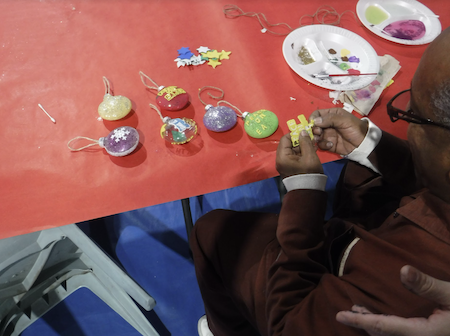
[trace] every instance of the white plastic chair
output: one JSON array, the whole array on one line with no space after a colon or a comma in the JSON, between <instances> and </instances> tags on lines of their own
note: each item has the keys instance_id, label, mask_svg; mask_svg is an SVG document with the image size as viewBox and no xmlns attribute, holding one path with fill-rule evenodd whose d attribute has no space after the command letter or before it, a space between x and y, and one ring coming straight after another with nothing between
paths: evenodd
<instances>
[{"instance_id":1,"label":"white plastic chair","mask_svg":"<svg viewBox=\"0 0 450 336\"><path fill-rule=\"evenodd\" d=\"M31 324L68 296L81 287L86 287L99 297L144 336L155 336L159 335L133 301L132 298L149 312L156 305L155 300L149 295L119 267L89 238L75 224L64 226L0 240L0 336L14 336L18 335Z\"/></svg>"}]
</instances>

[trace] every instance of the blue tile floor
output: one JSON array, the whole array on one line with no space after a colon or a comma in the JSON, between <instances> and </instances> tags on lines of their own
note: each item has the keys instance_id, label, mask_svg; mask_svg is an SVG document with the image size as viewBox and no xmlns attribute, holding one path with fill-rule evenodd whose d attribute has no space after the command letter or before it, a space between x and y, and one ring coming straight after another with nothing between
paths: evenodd
<instances>
[{"instance_id":1,"label":"blue tile floor","mask_svg":"<svg viewBox=\"0 0 450 336\"><path fill-rule=\"evenodd\" d=\"M163 336L169 335L180 336L197 336L197 321L205 312L196 280L193 262L190 255L181 201L175 201L78 224L82 229L115 260L122 265L130 276L155 298L157 304L153 311L144 313L157 331ZM25 330L22 336L139 336L140 334L101 300L87 289L81 288ZM215 208L223 208L236 210L278 212L280 208L280 199L277 179L273 178L258 182L209 194L190 198L190 205L194 221L203 214ZM325 173L329 176L326 191L330 193L327 216L331 216L331 207L334 189L345 160L324 164Z\"/></svg>"}]
</instances>

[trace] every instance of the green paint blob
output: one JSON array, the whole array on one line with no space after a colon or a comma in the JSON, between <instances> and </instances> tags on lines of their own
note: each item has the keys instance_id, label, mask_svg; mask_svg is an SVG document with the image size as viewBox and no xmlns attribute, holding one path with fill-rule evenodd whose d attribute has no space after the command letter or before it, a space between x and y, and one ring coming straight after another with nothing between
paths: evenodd
<instances>
[{"instance_id":1,"label":"green paint blob","mask_svg":"<svg viewBox=\"0 0 450 336\"><path fill-rule=\"evenodd\" d=\"M384 21L389 17L387 13L382 9L377 6L371 5L366 9L365 16L368 22L375 25L379 24Z\"/></svg>"},{"instance_id":2,"label":"green paint blob","mask_svg":"<svg viewBox=\"0 0 450 336\"><path fill-rule=\"evenodd\" d=\"M346 70L350 69L351 68L348 64L344 63L340 63L342 64L339 64L339 68L345 71Z\"/></svg>"},{"instance_id":3,"label":"green paint blob","mask_svg":"<svg viewBox=\"0 0 450 336\"><path fill-rule=\"evenodd\" d=\"M244 120L244 126L246 133L250 136L254 138L265 138L271 135L277 130L278 126L278 119L276 115L272 112L267 110L261 110L254 112L247 115Z\"/></svg>"}]
</instances>

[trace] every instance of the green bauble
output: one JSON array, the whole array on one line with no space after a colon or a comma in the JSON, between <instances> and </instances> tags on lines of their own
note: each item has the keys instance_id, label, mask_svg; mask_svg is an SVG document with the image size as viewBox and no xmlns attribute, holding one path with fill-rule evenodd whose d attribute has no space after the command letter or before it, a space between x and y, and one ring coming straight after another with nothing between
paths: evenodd
<instances>
[{"instance_id":1,"label":"green bauble","mask_svg":"<svg viewBox=\"0 0 450 336\"><path fill-rule=\"evenodd\" d=\"M250 136L254 138L265 138L271 135L277 130L278 126L278 119L276 115L272 112L267 110L259 110L252 113L245 112L243 115L244 121L244 126L246 133Z\"/></svg>"}]
</instances>

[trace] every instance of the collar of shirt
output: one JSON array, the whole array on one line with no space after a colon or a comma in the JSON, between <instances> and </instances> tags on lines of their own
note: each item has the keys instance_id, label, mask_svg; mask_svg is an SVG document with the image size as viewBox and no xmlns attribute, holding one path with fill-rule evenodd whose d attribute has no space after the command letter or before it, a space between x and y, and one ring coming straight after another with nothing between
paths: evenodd
<instances>
[{"instance_id":1,"label":"collar of shirt","mask_svg":"<svg viewBox=\"0 0 450 336\"><path fill-rule=\"evenodd\" d=\"M411 196L405 197L401 201L399 209L397 209L397 213L415 223L431 234L449 244L450 244L450 205L442 200L438 197L431 194L429 190L424 190Z\"/></svg>"}]
</instances>

